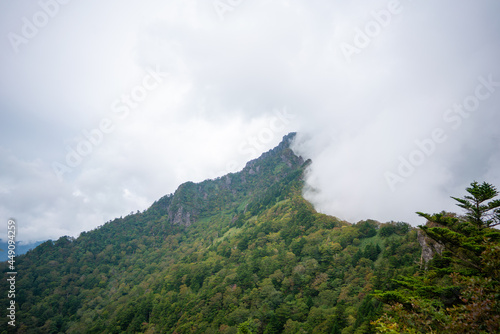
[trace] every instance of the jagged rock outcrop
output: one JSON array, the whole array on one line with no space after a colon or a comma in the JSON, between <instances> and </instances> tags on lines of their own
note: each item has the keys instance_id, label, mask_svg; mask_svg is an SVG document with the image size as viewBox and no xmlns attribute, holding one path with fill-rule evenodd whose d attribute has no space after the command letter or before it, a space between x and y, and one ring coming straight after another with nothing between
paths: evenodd
<instances>
[{"instance_id":1,"label":"jagged rock outcrop","mask_svg":"<svg viewBox=\"0 0 500 334\"><path fill-rule=\"evenodd\" d=\"M426 269L429 261L437 254L441 255L443 250L444 250L444 246L441 244L426 236L426 234L419 229L417 232L417 239L422 249L421 257L420 262L420 266Z\"/></svg>"},{"instance_id":2,"label":"jagged rock outcrop","mask_svg":"<svg viewBox=\"0 0 500 334\"><path fill-rule=\"evenodd\" d=\"M181 206L177 209L177 212L173 213L170 214L172 224L173 223L174 224L186 226L190 226L193 221L191 219L191 213L187 211Z\"/></svg>"}]
</instances>

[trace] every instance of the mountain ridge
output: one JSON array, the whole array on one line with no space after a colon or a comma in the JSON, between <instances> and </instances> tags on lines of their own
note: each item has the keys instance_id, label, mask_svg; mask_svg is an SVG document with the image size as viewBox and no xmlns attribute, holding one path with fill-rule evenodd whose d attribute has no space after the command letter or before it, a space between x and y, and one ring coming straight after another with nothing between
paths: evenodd
<instances>
[{"instance_id":1,"label":"mountain ridge","mask_svg":"<svg viewBox=\"0 0 500 334\"><path fill-rule=\"evenodd\" d=\"M375 289L391 287L390 279L401 273L414 273L419 256L419 247L415 231L409 227L399 234L379 234L380 223L368 220L354 225L315 211L313 206L302 197L303 174L310 162L296 155L290 147L295 134L285 135L279 145L246 164L241 171L198 183L188 182L181 184L176 191L157 200L147 210L112 220L91 231L82 232L78 238L62 237L55 241L47 241L16 259L16 269L19 273L16 300L19 333L198 333L202 334L273 333L339 333L342 328L350 328L350 332L366 327L379 313L380 305L369 293ZM0 294L0 307L7 307L9 300ZM6 263L0 263L0 269L7 273ZM0 288L7 289L7 282L2 280ZM0 319L0 324L6 325L6 319Z\"/></svg>"},{"instance_id":2,"label":"mountain ridge","mask_svg":"<svg viewBox=\"0 0 500 334\"><path fill-rule=\"evenodd\" d=\"M296 155L290 148L292 142L296 135L295 131L283 136L283 138L279 145L272 149L264 153L259 157L248 162L242 170L234 173L229 173L225 175L214 179L210 179L197 183L189 181L181 184L173 194L166 195L153 203L152 207L159 207L167 213L171 222L182 225L189 226L207 209L199 202L213 200L213 195L219 195L232 197L232 201L236 199L238 190L230 187L234 180L243 184L255 182L257 178L264 180L268 180L270 171L265 167L273 163L280 167L280 161L285 164L289 170L303 166L305 162L302 157ZM186 201L186 199L192 199L192 205L180 205L179 202ZM258 186L265 187L271 186L258 181ZM278 177L276 176L274 181L279 182ZM260 192L256 189L253 189L254 192ZM285 176L290 171L285 171ZM216 192L210 195L210 191Z\"/></svg>"}]
</instances>

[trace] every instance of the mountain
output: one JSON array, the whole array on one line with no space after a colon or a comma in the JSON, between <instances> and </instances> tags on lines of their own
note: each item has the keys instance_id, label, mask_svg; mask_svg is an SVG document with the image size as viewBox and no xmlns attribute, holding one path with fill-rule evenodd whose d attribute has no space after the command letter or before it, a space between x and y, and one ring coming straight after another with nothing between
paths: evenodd
<instances>
[{"instance_id":1,"label":"mountain","mask_svg":"<svg viewBox=\"0 0 500 334\"><path fill-rule=\"evenodd\" d=\"M44 242L45 241L38 241L36 242L22 245L17 243L16 248L16 254L19 255L25 254L28 251L35 248L37 246ZM8 259L8 242L0 242L0 262L3 261L7 261Z\"/></svg>"},{"instance_id":2,"label":"mountain","mask_svg":"<svg viewBox=\"0 0 500 334\"><path fill-rule=\"evenodd\" d=\"M402 274L411 275L419 270L420 249L415 229L404 223L380 223L368 220L352 224L318 212L302 196L303 174L311 162L295 155L290 146L296 134L290 133L278 146L246 164L242 171L199 183L187 182L179 186L175 193L162 197L147 210L108 222L94 230L82 233L78 238L62 237L55 241L47 241L16 259L16 327L8 326L8 317L1 317L2 328L21 333L343 333L372 333L374 327L369 323L381 315L381 304L371 296L372 291L395 288L392 279ZM0 305L5 311L10 301L5 293L0 296ZM8 281L0 280L0 291L9 291ZM8 272L7 264L3 263L1 269Z\"/></svg>"}]
</instances>

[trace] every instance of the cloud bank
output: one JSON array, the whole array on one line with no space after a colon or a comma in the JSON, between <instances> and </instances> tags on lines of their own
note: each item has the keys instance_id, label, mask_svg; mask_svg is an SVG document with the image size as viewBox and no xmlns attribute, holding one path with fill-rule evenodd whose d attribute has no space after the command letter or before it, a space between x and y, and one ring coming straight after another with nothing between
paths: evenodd
<instances>
[{"instance_id":1,"label":"cloud bank","mask_svg":"<svg viewBox=\"0 0 500 334\"><path fill-rule=\"evenodd\" d=\"M297 130L296 152L314 161L306 176L305 196L320 211L354 222L362 219L399 220L421 224L414 211L437 212L443 209L457 211L449 196L461 196L469 182L483 180L500 186L499 108L500 104L500 24L496 16L500 9L497 1L384 1L349 3L282 1L136 1L81 2L57 0L23 1L0 3L0 49L0 111L0 219L6 221L13 216L19 223L19 240L29 241L73 235L98 226L111 219L147 208L152 202L188 180L199 181L241 169L247 161L277 145L284 134Z\"/></svg>"}]
</instances>

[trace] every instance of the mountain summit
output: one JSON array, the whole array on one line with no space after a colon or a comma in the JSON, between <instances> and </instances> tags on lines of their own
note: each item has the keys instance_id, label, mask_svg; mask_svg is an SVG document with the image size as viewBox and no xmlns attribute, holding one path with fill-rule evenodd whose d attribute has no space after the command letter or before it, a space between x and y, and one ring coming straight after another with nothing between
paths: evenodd
<instances>
[{"instance_id":1,"label":"mountain summit","mask_svg":"<svg viewBox=\"0 0 500 334\"><path fill-rule=\"evenodd\" d=\"M198 219L235 205L245 197L251 202L258 201L267 196L270 190L275 190L283 180L291 175L298 176L299 172L304 166L304 160L300 157L295 155L290 146L297 133L293 132L285 136L278 146L262 154L259 158L249 161L243 169L236 173L230 173L214 180L207 180L200 183L187 182L179 186L173 195L166 195L152 205L152 209L168 216L169 222L186 226L190 225Z\"/></svg>"}]
</instances>

